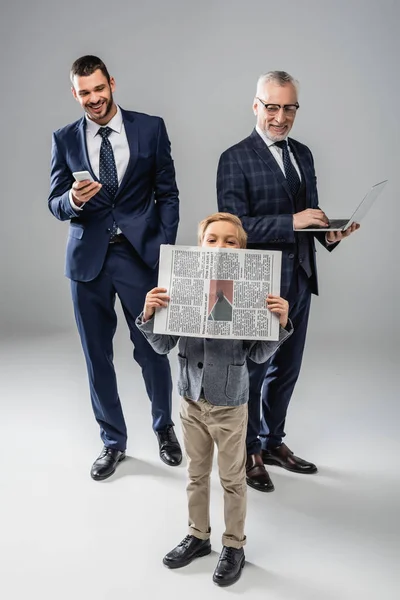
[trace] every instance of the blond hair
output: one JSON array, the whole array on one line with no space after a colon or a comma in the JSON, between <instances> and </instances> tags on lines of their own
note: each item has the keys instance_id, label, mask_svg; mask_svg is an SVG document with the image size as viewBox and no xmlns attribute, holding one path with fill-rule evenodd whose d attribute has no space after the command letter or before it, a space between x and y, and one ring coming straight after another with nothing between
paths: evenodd
<instances>
[{"instance_id":1,"label":"blond hair","mask_svg":"<svg viewBox=\"0 0 400 600\"><path fill-rule=\"evenodd\" d=\"M232 214L223 212L217 212L207 217L200 222L198 226L198 242L200 246L203 241L205 233L207 229L212 223L220 221L225 221L231 223L237 227L237 235L240 246L240 248L246 248L247 240L247 234L243 228L241 221L238 217Z\"/></svg>"}]
</instances>

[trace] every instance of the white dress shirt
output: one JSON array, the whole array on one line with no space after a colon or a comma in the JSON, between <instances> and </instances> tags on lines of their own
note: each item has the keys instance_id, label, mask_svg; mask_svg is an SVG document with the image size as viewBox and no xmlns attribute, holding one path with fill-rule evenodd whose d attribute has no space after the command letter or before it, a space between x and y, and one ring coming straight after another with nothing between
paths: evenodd
<instances>
[{"instance_id":1,"label":"white dress shirt","mask_svg":"<svg viewBox=\"0 0 400 600\"><path fill-rule=\"evenodd\" d=\"M117 105L117 111L113 118L108 122L106 126L113 129L108 138L113 149L118 178L118 184L120 185L127 168L130 156L129 145L126 134L121 111ZM88 155L91 167L95 175L99 180L99 171L100 149L102 138L98 133L100 126L86 116L86 142ZM77 211L83 210L84 206L78 207L72 200L72 189L69 197L72 208Z\"/></svg>"},{"instance_id":2,"label":"white dress shirt","mask_svg":"<svg viewBox=\"0 0 400 600\"><path fill-rule=\"evenodd\" d=\"M263 131L256 124L256 130L268 147L279 166L284 175L286 176L283 163L283 151L280 147L275 145L275 142L269 139ZM288 145L289 155L290 159L298 174L301 182L301 174L300 169L292 152L289 143Z\"/></svg>"}]
</instances>

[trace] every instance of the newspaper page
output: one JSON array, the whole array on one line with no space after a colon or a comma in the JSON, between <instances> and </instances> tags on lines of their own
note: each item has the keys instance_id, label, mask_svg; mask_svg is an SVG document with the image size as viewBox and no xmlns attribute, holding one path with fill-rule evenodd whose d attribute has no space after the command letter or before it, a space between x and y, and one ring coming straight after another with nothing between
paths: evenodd
<instances>
[{"instance_id":1,"label":"newspaper page","mask_svg":"<svg viewBox=\"0 0 400 600\"><path fill-rule=\"evenodd\" d=\"M207 248L201 247L161 245L158 286L166 288L170 297L168 308L156 309L154 333L210 338L240 339L247 340L258 339L275 341L279 339L279 317L271 313L266 306L266 298L268 293L280 295L281 265L281 251Z\"/></svg>"}]
</instances>

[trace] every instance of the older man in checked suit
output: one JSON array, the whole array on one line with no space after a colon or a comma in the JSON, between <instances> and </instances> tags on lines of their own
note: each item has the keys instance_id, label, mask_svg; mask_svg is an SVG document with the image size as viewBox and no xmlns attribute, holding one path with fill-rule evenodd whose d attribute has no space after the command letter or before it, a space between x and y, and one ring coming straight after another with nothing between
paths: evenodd
<instances>
[{"instance_id":1,"label":"older man in checked suit","mask_svg":"<svg viewBox=\"0 0 400 600\"><path fill-rule=\"evenodd\" d=\"M311 294L318 294L318 286L314 238L330 251L335 248L339 241L357 229L358 225L354 224L344 232L315 233L300 231L310 226L323 227L328 225L328 219L319 207L313 158L309 148L288 136L298 111L297 83L287 72L273 71L259 77L253 109L258 123L250 136L224 152L220 159L217 176L218 210L238 215L248 235L248 248L282 251L281 295L289 301L291 319L294 327L294 333L266 364L259 365L249 362L250 384L246 471L248 485L260 491L269 492L275 489L263 464L277 465L297 473L310 474L318 471L315 465L298 457L283 443L285 422L288 407L300 370L307 331ZM260 411L260 396L262 392L262 405Z\"/></svg>"}]
</instances>

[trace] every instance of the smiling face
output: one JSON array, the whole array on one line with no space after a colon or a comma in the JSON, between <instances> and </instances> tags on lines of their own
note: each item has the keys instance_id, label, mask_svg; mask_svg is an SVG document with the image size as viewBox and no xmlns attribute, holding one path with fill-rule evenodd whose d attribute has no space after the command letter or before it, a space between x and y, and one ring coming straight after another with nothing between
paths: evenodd
<instances>
[{"instance_id":1,"label":"smiling face","mask_svg":"<svg viewBox=\"0 0 400 600\"><path fill-rule=\"evenodd\" d=\"M238 234L238 228L234 224L227 221L220 220L213 222L206 228L202 242L202 247L231 248L241 248Z\"/></svg>"},{"instance_id":2,"label":"smiling face","mask_svg":"<svg viewBox=\"0 0 400 600\"><path fill-rule=\"evenodd\" d=\"M104 125L108 123L115 114L117 109L113 99L113 93L115 89L115 80L111 77L109 81L99 68L98 69L90 75L86 76L74 76L72 91L74 97L82 107L89 118L100 125Z\"/></svg>"},{"instance_id":3,"label":"smiling face","mask_svg":"<svg viewBox=\"0 0 400 600\"><path fill-rule=\"evenodd\" d=\"M275 142L284 140L288 135L293 125L297 113L289 114L282 108L274 115L269 115L264 105L256 98L254 99L253 110L257 118L257 125L271 141ZM296 104L298 100L296 88L291 82L284 85L279 85L271 80L263 85L256 95L266 104L275 104L283 106Z\"/></svg>"}]
</instances>

